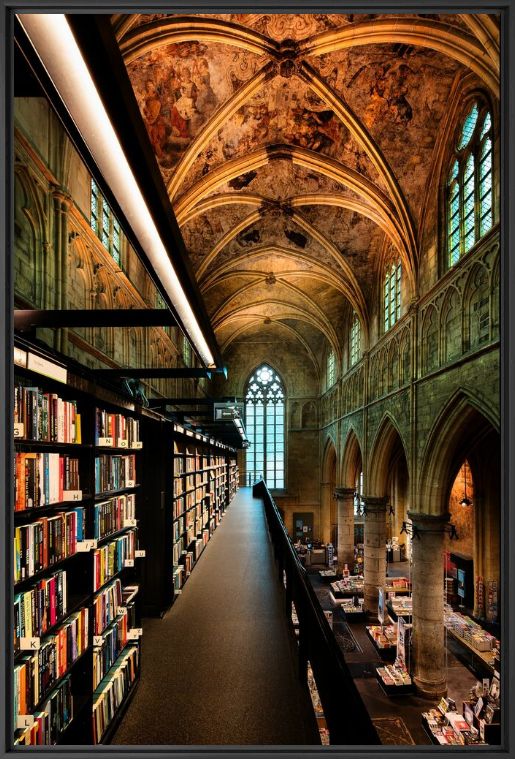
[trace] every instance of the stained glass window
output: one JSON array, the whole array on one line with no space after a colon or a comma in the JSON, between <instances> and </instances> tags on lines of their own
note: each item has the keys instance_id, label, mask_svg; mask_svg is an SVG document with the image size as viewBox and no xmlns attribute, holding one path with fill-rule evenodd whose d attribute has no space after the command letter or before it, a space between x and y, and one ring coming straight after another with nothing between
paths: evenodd
<instances>
[{"instance_id":1,"label":"stained glass window","mask_svg":"<svg viewBox=\"0 0 515 759\"><path fill-rule=\"evenodd\" d=\"M91 178L90 226L101 240L102 244L109 252L116 263L121 266L121 230L119 222L115 217L109 205L103 196L94 180Z\"/></svg>"},{"instance_id":2,"label":"stained glass window","mask_svg":"<svg viewBox=\"0 0 515 759\"><path fill-rule=\"evenodd\" d=\"M354 315L351 327L350 338L350 365L353 366L361 357L361 325L357 314Z\"/></svg>"},{"instance_id":3,"label":"stained glass window","mask_svg":"<svg viewBox=\"0 0 515 759\"><path fill-rule=\"evenodd\" d=\"M247 484L252 484L261 476L265 479L269 488L283 489L285 480L285 395L282 381L275 371L267 364L262 364L251 376L248 381L245 399L245 410L246 432L251 445L246 451L246 462Z\"/></svg>"},{"instance_id":4,"label":"stained glass window","mask_svg":"<svg viewBox=\"0 0 515 759\"><path fill-rule=\"evenodd\" d=\"M492 123L489 111L475 102L467 114L460 132L447 182L446 214L447 218L447 262L449 267L454 266L475 244L479 239L491 229L493 222L492 170Z\"/></svg>"},{"instance_id":5,"label":"stained glass window","mask_svg":"<svg viewBox=\"0 0 515 759\"><path fill-rule=\"evenodd\" d=\"M393 326L400 317L401 307L401 279L402 267L400 261L391 264L387 269L384 281L384 330L385 332Z\"/></svg>"},{"instance_id":6,"label":"stained glass window","mask_svg":"<svg viewBox=\"0 0 515 759\"><path fill-rule=\"evenodd\" d=\"M336 378L336 364L334 351L330 350L327 356L327 388L331 387L335 384Z\"/></svg>"}]
</instances>

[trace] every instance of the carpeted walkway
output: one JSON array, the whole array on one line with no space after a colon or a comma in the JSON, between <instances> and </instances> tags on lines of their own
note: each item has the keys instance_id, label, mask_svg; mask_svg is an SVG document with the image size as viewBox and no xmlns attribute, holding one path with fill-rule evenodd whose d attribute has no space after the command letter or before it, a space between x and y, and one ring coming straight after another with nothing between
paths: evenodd
<instances>
[{"instance_id":1,"label":"carpeted walkway","mask_svg":"<svg viewBox=\"0 0 515 759\"><path fill-rule=\"evenodd\" d=\"M144 624L141 682L112 742L124 745L319 745L319 736L308 692L301 685L297 675L296 662L268 532L262 502L252 498L251 488L243 488L237 494L223 520L205 549L178 599L164 619L148 619Z\"/></svg>"}]
</instances>

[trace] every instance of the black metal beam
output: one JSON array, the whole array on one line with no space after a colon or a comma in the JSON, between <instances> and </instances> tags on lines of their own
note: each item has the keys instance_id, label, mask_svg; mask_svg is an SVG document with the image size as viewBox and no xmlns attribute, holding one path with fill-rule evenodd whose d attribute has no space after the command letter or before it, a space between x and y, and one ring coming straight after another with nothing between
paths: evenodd
<instances>
[{"instance_id":1,"label":"black metal beam","mask_svg":"<svg viewBox=\"0 0 515 759\"><path fill-rule=\"evenodd\" d=\"M149 402L154 405L212 405L216 403L234 403L232 404L242 403L232 398L185 398L150 398ZM214 373L222 373L223 370L210 370Z\"/></svg>"},{"instance_id":2,"label":"black metal beam","mask_svg":"<svg viewBox=\"0 0 515 759\"><path fill-rule=\"evenodd\" d=\"M214 370L210 370L203 368L176 368L172 367L152 368L139 368L101 369L95 370L95 375L101 378L137 377L140 378L206 378L211 379L211 375Z\"/></svg>"},{"instance_id":3,"label":"black metal beam","mask_svg":"<svg viewBox=\"0 0 515 759\"><path fill-rule=\"evenodd\" d=\"M54 328L99 327L136 327L177 326L177 321L172 313L167 309L101 309L97 310L87 309L53 310L20 310L14 310L14 330L25 331L40 327Z\"/></svg>"}]
</instances>

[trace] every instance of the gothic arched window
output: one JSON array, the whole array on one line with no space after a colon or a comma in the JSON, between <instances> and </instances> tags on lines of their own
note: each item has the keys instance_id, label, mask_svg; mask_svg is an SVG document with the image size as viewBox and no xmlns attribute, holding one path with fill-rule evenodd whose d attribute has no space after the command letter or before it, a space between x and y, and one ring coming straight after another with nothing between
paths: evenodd
<instances>
[{"instance_id":1,"label":"gothic arched window","mask_svg":"<svg viewBox=\"0 0 515 759\"><path fill-rule=\"evenodd\" d=\"M250 377L247 383L245 401L246 433L251 444L246 453L247 484L251 484L262 475L270 489L284 489L285 456L285 395L283 383L277 373L268 364L262 364Z\"/></svg>"},{"instance_id":2,"label":"gothic arched window","mask_svg":"<svg viewBox=\"0 0 515 759\"><path fill-rule=\"evenodd\" d=\"M461 127L455 144L446 185L446 217L447 263L448 268L454 266L462 256L466 254L482 236L491 229L493 222L493 140L491 115L487 107L475 101L469 109Z\"/></svg>"},{"instance_id":3,"label":"gothic arched window","mask_svg":"<svg viewBox=\"0 0 515 759\"><path fill-rule=\"evenodd\" d=\"M350 334L350 366L352 366L358 362L361 357L361 325L358 317L356 313L354 313Z\"/></svg>"},{"instance_id":4,"label":"gothic arched window","mask_svg":"<svg viewBox=\"0 0 515 759\"><path fill-rule=\"evenodd\" d=\"M400 318L401 306L401 282L402 266L400 261L391 264L386 271L384 281L384 288L383 292L384 296L383 302L384 316L384 332L388 331Z\"/></svg>"}]
</instances>

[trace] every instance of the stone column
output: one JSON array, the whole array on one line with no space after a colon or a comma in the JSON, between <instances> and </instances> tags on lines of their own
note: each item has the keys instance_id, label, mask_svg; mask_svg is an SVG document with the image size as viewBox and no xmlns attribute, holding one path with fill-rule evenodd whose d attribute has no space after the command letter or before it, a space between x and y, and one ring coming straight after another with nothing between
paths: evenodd
<instances>
[{"instance_id":1,"label":"stone column","mask_svg":"<svg viewBox=\"0 0 515 759\"><path fill-rule=\"evenodd\" d=\"M386 497L364 496L365 508L364 543L364 608L370 614L376 616L378 603L378 588L385 584L386 574Z\"/></svg>"},{"instance_id":2,"label":"stone column","mask_svg":"<svg viewBox=\"0 0 515 759\"><path fill-rule=\"evenodd\" d=\"M338 544L337 542L338 571L342 573L345 563L348 567L351 571L354 563L354 488L336 487L334 494L337 504Z\"/></svg>"},{"instance_id":3,"label":"stone column","mask_svg":"<svg viewBox=\"0 0 515 759\"><path fill-rule=\"evenodd\" d=\"M445 662L444 617L444 569L443 565L444 543L444 535L450 514L432 515L408 512L413 525L412 548L413 632L412 636L413 678L420 696L436 700L447 693Z\"/></svg>"},{"instance_id":4,"label":"stone column","mask_svg":"<svg viewBox=\"0 0 515 759\"><path fill-rule=\"evenodd\" d=\"M330 482L321 482L321 494L320 517L319 531L318 535L314 534L314 538L320 539L323 542L329 542L331 537L331 521L330 517L331 505L330 501L332 496Z\"/></svg>"}]
</instances>

